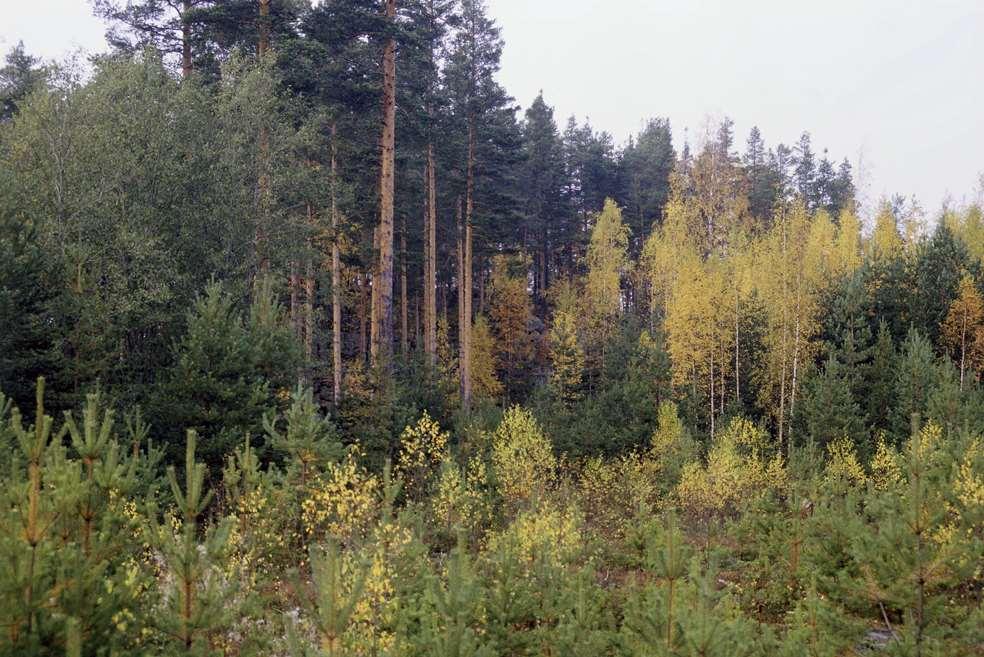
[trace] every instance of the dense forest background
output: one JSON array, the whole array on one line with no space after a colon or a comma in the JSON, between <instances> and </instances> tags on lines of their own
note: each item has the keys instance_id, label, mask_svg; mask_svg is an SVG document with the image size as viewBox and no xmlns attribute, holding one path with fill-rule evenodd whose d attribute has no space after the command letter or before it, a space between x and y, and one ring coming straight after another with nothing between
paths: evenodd
<instances>
[{"instance_id":1,"label":"dense forest background","mask_svg":"<svg viewBox=\"0 0 984 657\"><path fill-rule=\"evenodd\" d=\"M813 145L808 131L794 145L770 144L756 127L741 144L727 118L676 150L669 120L654 117L624 144L572 116L560 125L542 93L523 110L496 81L503 41L482 0L184 0L94 1L114 51L83 62L43 63L19 47L9 53L0 74L0 460L5 475L0 645L13 654L180 654L321 649L321 654L578 655L850 654L866 642L896 655L981 654L984 515L984 219L980 205L948 204L929 213L902 195L860 209L851 166Z\"/></svg>"}]
</instances>

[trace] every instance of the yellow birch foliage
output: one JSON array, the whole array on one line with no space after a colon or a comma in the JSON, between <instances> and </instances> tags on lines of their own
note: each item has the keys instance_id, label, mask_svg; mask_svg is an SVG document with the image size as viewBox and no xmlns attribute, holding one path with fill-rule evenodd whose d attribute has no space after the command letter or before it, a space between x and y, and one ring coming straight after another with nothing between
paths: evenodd
<instances>
[{"instance_id":1,"label":"yellow birch foliage","mask_svg":"<svg viewBox=\"0 0 984 657\"><path fill-rule=\"evenodd\" d=\"M891 489L900 483L902 476L899 452L887 444L884 432L880 432L878 438L875 452L869 464L870 475L869 479L875 488L883 491Z\"/></svg>"},{"instance_id":2,"label":"yellow birch foliage","mask_svg":"<svg viewBox=\"0 0 984 657\"><path fill-rule=\"evenodd\" d=\"M961 381L963 381L965 369L976 374L984 365L984 302L970 275L965 273L959 283L958 294L952 303L942 326L942 334L944 342L959 365L961 374Z\"/></svg>"},{"instance_id":3,"label":"yellow birch foliage","mask_svg":"<svg viewBox=\"0 0 984 657\"><path fill-rule=\"evenodd\" d=\"M853 442L849 438L843 437L833 441L827 446L828 456L825 468L824 481L836 490L847 488L854 488L863 486L867 480L866 474L858 459Z\"/></svg>"},{"instance_id":4,"label":"yellow birch foliage","mask_svg":"<svg viewBox=\"0 0 984 657\"><path fill-rule=\"evenodd\" d=\"M953 233L960 238L967 248L971 256L980 263L984 265L984 213L979 205L972 205L962 211L950 211L945 215L944 220Z\"/></svg>"},{"instance_id":5,"label":"yellow birch foliage","mask_svg":"<svg viewBox=\"0 0 984 657\"><path fill-rule=\"evenodd\" d=\"M579 397L584 365L584 353L578 341L576 319L571 313L563 311L555 311L554 320L548 335L552 365L550 383L566 404L573 404Z\"/></svg>"},{"instance_id":6,"label":"yellow birch foliage","mask_svg":"<svg viewBox=\"0 0 984 657\"><path fill-rule=\"evenodd\" d=\"M861 224L855 212L845 207L839 214L836 241L834 248L836 253L836 273L841 276L847 276L854 272L861 264Z\"/></svg>"},{"instance_id":7,"label":"yellow birch foliage","mask_svg":"<svg viewBox=\"0 0 984 657\"><path fill-rule=\"evenodd\" d=\"M739 417L732 419L726 430L718 433L708 453L706 463L695 461L685 465L676 492L679 505L697 515L704 516L729 512L764 495L785 489L787 482L787 473L781 457L777 454L770 457L766 452L768 435L749 421Z\"/></svg>"},{"instance_id":8,"label":"yellow birch foliage","mask_svg":"<svg viewBox=\"0 0 984 657\"><path fill-rule=\"evenodd\" d=\"M536 559L546 559L555 563L569 563L581 552L584 541L582 530L582 520L575 506L559 508L554 504L546 501L535 508L522 511L506 529L490 538L487 550L492 553L513 551L522 560L531 565Z\"/></svg>"},{"instance_id":9,"label":"yellow birch foliage","mask_svg":"<svg viewBox=\"0 0 984 657\"><path fill-rule=\"evenodd\" d=\"M462 468L450 458L442 464L435 492L431 499L433 516L442 528L450 534L456 528L460 527L473 537L479 535L484 528L488 526L492 511L490 501L486 493L488 486L488 474L485 461L477 456L468 461L466 468Z\"/></svg>"},{"instance_id":10,"label":"yellow birch foliage","mask_svg":"<svg viewBox=\"0 0 984 657\"><path fill-rule=\"evenodd\" d=\"M598 321L607 321L619 314L621 310L621 278L629 264L628 251L629 229L623 222L621 210L612 199L606 199L603 210L597 217L592 231L587 253L588 273L586 283L586 296L592 317Z\"/></svg>"},{"instance_id":11,"label":"yellow birch foliage","mask_svg":"<svg viewBox=\"0 0 984 657\"><path fill-rule=\"evenodd\" d=\"M527 287L527 276L531 260L527 257L498 255L493 258L492 290L489 316L495 340L496 367L505 386L510 387L519 382L536 354L536 346L529 328L533 316L531 299Z\"/></svg>"},{"instance_id":12,"label":"yellow birch foliage","mask_svg":"<svg viewBox=\"0 0 984 657\"><path fill-rule=\"evenodd\" d=\"M662 226L656 227L645 243L639 265L648 277L653 308L659 309L665 317L669 298L686 263L695 262L700 259L697 247L688 231L687 206L676 195L667 203Z\"/></svg>"},{"instance_id":13,"label":"yellow birch foliage","mask_svg":"<svg viewBox=\"0 0 984 657\"><path fill-rule=\"evenodd\" d=\"M410 499L416 499L426 494L429 481L449 455L448 442L448 434L441 431L440 427L425 410L415 426L407 426L400 435L400 451L397 463L397 474L402 477L404 489Z\"/></svg>"},{"instance_id":14,"label":"yellow birch foliage","mask_svg":"<svg viewBox=\"0 0 984 657\"><path fill-rule=\"evenodd\" d=\"M767 328L764 338L767 353L760 366L763 370L760 389L761 401L771 407L775 416L788 423L788 413L802 379L802 369L817 348L815 337L819 329L819 291L826 278L824 272L825 258L817 252L827 243L817 236L827 231L818 230L811 243L811 221L806 209L799 203L779 218L759 246L758 269L756 288L765 305Z\"/></svg>"},{"instance_id":15,"label":"yellow birch foliage","mask_svg":"<svg viewBox=\"0 0 984 657\"><path fill-rule=\"evenodd\" d=\"M493 399L502 394L503 388L496 374L496 348L495 341L487 321L482 315L478 315L472 328L471 343L471 371L473 395L477 398Z\"/></svg>"},{"instance_id":16,"label":"yellow birch foliage","mask_svg":"<svg viewBox=\"0 0 984 657\"><path fill-rule=\"evenodd\" d=\"M508 409L492 437L492 464L500 493L508 505L515 508L541 497L555 482L557 462L551 444L530 412L518 406Z\"/></svg>"},{"instance_id":17,"label":"yellow birch foliage","mask_svg":"<svg viewBox=\"0 0 984 657\"><path fill-rule=\"evenodd\" d=\"M367 537L378 512L380 500L381 485L377 476L369 472L357 462L358 453L350 452L341 462L329 464L324 475L313 485L309 494L301 503L303 527L308 538L314 540L322 539L329 536L342 544Z\"/></svg>"},{"instance_id":18,"label":"yellow birch foliage","mask_svg":"<svg viewBox=\"0 0 984 657\"><path fill-rule=\"evenodd\" d=\"M904 244L897 225L897 221L888 202L884 200L880 205L875 220L875 226L871 241L871 254L873 259L877 261L890 260L899 256L903 253Z\"/></svg>"}]
</instances>

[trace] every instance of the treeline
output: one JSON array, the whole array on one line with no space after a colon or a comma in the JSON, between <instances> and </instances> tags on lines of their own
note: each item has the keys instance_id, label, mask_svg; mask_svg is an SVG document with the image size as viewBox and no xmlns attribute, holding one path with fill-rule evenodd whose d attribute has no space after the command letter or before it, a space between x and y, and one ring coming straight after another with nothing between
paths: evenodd
<instances>
[{"instance_id":1,"label":"treeline","mask_svg":"<svg viewBox=\"0 0 984 657\"><path fill-rule=\"evenodd\" d=\"M16 47L4 67L3 220L12 270L0 380L18 404L30 404L30 381L45 373L54 405L70 408L95 384L124 402L141 402L158 426L216 427L209 414L230 424L228 404L206 411L187 399L241 397L221 388L238 376L269 408L296 377L309 382L322 402L337 407L404 393L384 390L391 382L432 382L430 397L405 403L414 410L427 406L446 420L459 407L469 407L490 366L506 388L493 396L519 402L548 379L546 336L553 312L548 292L555 282L571 281L587 272L591 231L607 197L622 207L630 258L638 259L654 227L662 224L674 177L687 176L706 215L753 232L771 226L775 209L802 197L810 210L824 208L835 216L854 198L850 170L814 153L807 133L796 146L767 149L758 130L752 130L744 156L736 155L730 121L703 140L698 151L675 154L669 122L655 118L625 145L571 118L562 132L541 96L522 115L495 78L503 43L482 2L324 3L196 1L178 4L97 2L116 53L94 58L89 76L76 65L44 66ZM271 331L283 312L291 339L254 338L284 347L257 364L258 345L225 344L223 356L199 352L197 363L188 362L196 341L190 311L213 279L230 302L228 321L256 324L264 312ZM510 265L530 278L533 324L507 327L493 313L497 257L527 257L526 265ZM625 275L618 291L632 317L650 315L649 282ZM489 339L520 351L495 353L493 363L473 362ZM232 368L224 376L193 384L193 374L221 366ZM458 392L446 390L439 368L453 368ZM400 429L409 412L383 422L390 434ZM259 429L255 412L233 427ZM534 334L518 343L505 333L513 329ZM267 276L272 298L258 302Z\"/></svg>"}]
</instances>

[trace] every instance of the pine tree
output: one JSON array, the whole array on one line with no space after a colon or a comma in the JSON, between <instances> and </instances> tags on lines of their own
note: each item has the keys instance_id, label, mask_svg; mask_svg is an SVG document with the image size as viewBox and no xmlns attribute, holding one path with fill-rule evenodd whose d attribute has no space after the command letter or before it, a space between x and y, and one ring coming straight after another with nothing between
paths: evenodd
<instances>
[{"instance_id":1,"label":"pine tree","mask_svg":"<svg viewBox=\"0 0 984 657\"><path fill-rule=\"evenodd\" d=\"M316 647L305 645L299 637L293 619L287 618L288 641L291 655L295 657L340 657L346 654L343 644L343 636L352 623L356 608L364 594L368 572L365 567L357 568L354 573L345 571L342 554L336 545L330 542L322 548L312 546L309 552L313 593L313 598L302 597L316 633Z\"/></svg>"},{"instance_id":2,"label":"pine tree","mask_svg":"<svg viewBox=\"0 0 984 657\"><path fill-rule=\"evenodd\" d=\"M963 273L970 264L966 246L956 239L946 224L941 221L929 240L920 245L913 266L910 292L908 296L910 322L935 345L941 345L941 330L952 302L957 298Z\"/></svg>"},{"instance_id":3,"label":"pine tree","mask_svg":"<svg viewBox=\"0 0 984 657\"><path fill-rule=\"evenodd\" d=\"M266 283L261 284L251 309L248 324L244 322L231 296L216 283L211 283L189 313L187 333L175 344L174 362L154 402L156 416L177 426L193 427L200 432L205 441L202 452L207 463L220 466L225 455L246 432L260 433L263 415L276 407L275 394L285 389L297 372L299 351L290 330L283 324L283 312ZM169 448L173 457L177 437L171 432Z\"/></svg>"},{"instance_id":4,"label":"pine tree","mask_svg":"<svg viewBox=\"0 0 984 657\"><path fill-rule=\"evenodd\" d=\"M774 205L776 200L776 187L775 172L768 165L766 147L760 131L757 126L753 126L748 137L743 163L748 182L749 211L754 218L764 226L768 225L772 218Z\"/></svg>"},{"instance_id":5,"label":"pine tree","mask_svg":"<svg viewBox=\"0 0 984 657\"><path fill-rule=\"evenodd\" d=\"M664 118L655 118L648 120L640 133L634 137L624 149L618 162L616 198L624 209L626 221L631 231L633 254L639 252L652 227L662 222L664 207L670 195L670 179L676 160L669 120Z\"/></svg>"},{"instance_id":6,"label":"pine tree","mask_svg":"<svg viewBox=\"0 0 984 657\"><path fill-rule=\"evenodd\" d=\"M61 277L56 275L56 262L46 252L38 240L38 228L5 209L0 209L0 388L20 407L30 407L34 394L33 383L39 375L56 376L63 363L59 353L59 337L50 320L58 299L58 283ZM67 387L68 381L53 381Z\"/></svg>"},{"instance_id":7,"label":"pine tree","mask_svg":"<svg viewBox=\"0 0 984 657\"><path fill-rule=\"evenodd\" d=\"M901 483L883 492L872 491L866 503L866 512L873 522L855 543L854 555L864 579L859 584L872 603L876 604L893 637L893 647L898 653L920 656L958 654L961 639L948 631L945 603L951 585L967 576L974 560L966 558L966 551L975 547L959 534L944 540L935 539L951 521L947 516L946 494L950 469L942 431L937 425L929 424L919 430L913 415L913 433L905 446Z\"/></svg>"},{"instance_id":8,"label":"pine tree","mask_svg":"<svg viewBox=\"0 0 984 657\"><path fill-rule=\"evenodd\" d=\"M526 159L522 177L527 228L528 235L524 238L527 248L533 253L534 295L538 300L542 299L548 289L555 266L553 254L561 240L570 237L562 233L563 229L560 225L565 213L562 194L563 178L563 166L561 144L553 114L553 108L546 105L541 92L526 111L523 129L524 148Z\"/></svg>"},{"instance_id":9,"label":"pine tree","mask_svg":"<svg viewBox=\"0 0 984 657\"><path fill-rule=\"evenodd\" d=\"M195 460L197 434L190 429L187 434L184 484L179 483L175 468L169 466L167 476L178 512L173 521L159 522L157 510L152 507L148 512L150 520L146 528L147 541L162 554L170 579L167 589L167 608L156 619L160 631L178 655L208 655L211 650L210 644L217 634L237 620L238 608L234 603L235 583L223 577L217 567L226 548L232 526L231 519L223 519L206 531L200 544L199 524L212 499L212 491L205 489L206 466Z\"/></svg>"},{"instance_id":10,"label":"pine tree","mask_svg":"<svg viewBox=\"0 0 984 657\"><path fill-rule=\"evenodd\" d=\"M794 610L790 612L788 620L788 629L782 641L781 655L788 657L836 657L843 654L846 649L857 643L857 631L839 608L818 592L814 581L804 598L799 601Z\"/></svg>"},{"instance_id":11,"label":"pine tree","mask_svg":"<svg viewBox=\"0 0 984 657\"><path fill-rule=\"evenodd\" d=\"M25 50L22 40L7 53L4 65L0 70L0 123L10 120L17 112L19 103L27 97L37 86L46 80L46 72L39 59L28 54Z\"/></svg>"},{"instance_id":12,"label":"pine tree","mask_svg":"<svg viewBox=\"0 0 984 657\"><path fill-rule=\"evenodd\" d=\"M116 0L96 0L94 7L97 15L111 24L106 36L110 45L124 52L133 52L149 46L169 55L176 55L179 59L182 75L188 77L193 70L196 57L204 59L205 53L197 52L196 46L202 45L199 20L201 13L213 0L182 0L179 4L160 0L143 0L139 2L122 4Z\"/></svg>"},{"instance_id":13,"label":"pine tree","mask_svg":"<svg viewBox=\"0 0 984 657\"><path fill-rule=\"evenodd\" d=\"M271 446L289 456L289 474L298 481L301 489L305 489L314 476L328 463L339 460L342 455L342 446L338 439L336 429L327 417L323 416L314 401L312 390L299 385L292 396L293 400L284 417L287 426L283 432L277 428L276 417L269 415L264 417L263 424Z\"/></svg>"},{"instance_id":14,"label":"pine tree","mask_svg":"<svg viewBox=\"0 0 984 657\"><path fill-rule=\"evenodd\" d=\"M379 195L380 207L377 248L378 258L374 270L372 293L372 313L371 354L373 367L390 367L394 333L393 302L393 263L395 166L396 98L396 37L391 33L386 40L382 57L382 96L383 116L380 149ZM396 0L383 0L384 13L391 32L396 22Z\"/></svg>"},{"instance_id":15,"label":"pine tree","mask_svg":"<svg viewBox=\"0 0 984 657\"><path fill-rule=\"evenodd\" d=\"M431 580L425 598L431 609L423 621L419 641L423 652L440 657L490 657L496 653L495 647L480 626L483 595L481 583L473 570L463 539L459 538L458 546L451 552L447 565L446 585L436 578Z\"/></svg>"},{"instance_id":16,"label":"pine tree","mask_svg":"<svg viewBox=\"0 0 984 657\"><path fill-rule=\"evenodd\" d=\"M465 173L465 199L458 199L459 265L458 269L459 309L459 372L461 380L461 402L464 409L470 406L472 394L472 370L470 361L472 316L473 274L473 232L478 172L479 144L496 120L498 111L506 104L506 95L493 78L499 67L503 44L499 29L493 20L488 17L484 0L461 0L458 28L452 37L445 77L451 96L454 119L463 131L465 138L464 166L458 165Z\"/></svg>"}]
</instances>

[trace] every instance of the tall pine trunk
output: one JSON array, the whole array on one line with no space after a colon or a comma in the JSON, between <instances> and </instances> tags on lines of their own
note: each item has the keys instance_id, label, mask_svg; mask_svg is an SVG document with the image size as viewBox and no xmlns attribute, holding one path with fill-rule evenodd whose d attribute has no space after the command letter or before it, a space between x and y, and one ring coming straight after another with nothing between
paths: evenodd
<instances>
[{"instance_id":1,"label":"tall pine trunk","mask_svg":"<svg viewBox=\"0 0 984 657\"><path fill-rule=\"evenodd\" d=\"M401 231L401 351L403 355L409 354L408 313L407 247L406 242L406 220L404 219Z\"/></svg>"},{"instance_id":2,"label":"tall pine trunk","mask_svg":"<svg viewBox=\"0 0 984 657\"><path fill-rule=\"evenodd\" d=\"M330 209L332 232L331 280L332 290L332 358L333 400L336 405L340 402L342 393L342 342L341 317L342 312L341 303L341 272L339 238L339 220L337 210L336 190L337 170L336 143L337 128L333 121L330 130Z\"/></svg>"},{"instance_id":3,"label":"tall pine trunk","mask_svg":"<svg viewBox=\"0 0 984 657\"><path fill-rule=\"evenodd\" d=\"M371 349L371 359L374 366L385 366L389 364L393 343L393 263L394 207L395 129L395 93L396 81L395 38L390 35L384 48L382 65L383 73L382 104L383 121L380 148L381 154L380 177L380 217L378 235L378 263L376 269L377 277L373 280L374 295ZM385 0L384 15L390 25L395 22L396 0Z\"/></svg>"},{"instance_id":4,"label":"tall pine trunk","mask_svg":"<svg viewBox=\"0 0 984 657\"><path fill-rule=\"evenodd\" d=\"M312 365L314 361L314 315L315 293L314 262L314 252L310 236L307 240L308 251L305 260L303 279L303 291L304 295L303 308L303 323L302 327L305 361L304 380L310 384ZM309 202L307 207L308 213L308 229L313 236L315 222L313 208Z\"/></svg>"},{"instance_id":5,"label":"tall pine trunk","mask_svg":"<svg viewBox=\"0 0 984 657\"><path fill-rule=\"evenodd\" d=\"M467 408L470 400L471 387L470 382L469 353L470 326L467 320L466 298L470 296L469 282L465 262L465 230L461 199L459 196L457 204L457 240L458 282L458 319L459 341L459 374L460 394L463 408Z\"/></svg>"},{"instance_id":6,"label":"tall pine trunk","mask_svg":"<svg viewBox=\"0 0 984 657\"><path fill-rule=\"evenodd\" d=\"M189 16L191 9L191 0L184 0L182 4L181 21L182 61L182 78L188 78L191 74L193 69L192 60L190 24Z\"/></svg>"},{"instance_id":7,"label":"tall pine trunk","mask_svg":"<svg viewBox=\"0 0 984 657\"><path fill-rule=\"evenodd\" d=\"M436 293L436 262L437 258L436 241L436 181L434 151L433 144L429 143L427 149L427 162L426 171L427 187L425 207L424 300L424 348L431 364L436 364L436 326L437 316Z\"/></svg>"},{"instance_id":8,"label":"tall pine trunk","mask_svg":"<svg viewBox=\"0 0 984 657\"><path fill-rule=\"evenodd\" d=\"M269 273L270 263L267 243L272 201L270 166L270 154L269 131L266 125L261 125L258 139L258 164L259 168L258 183L258 208L254 239L254 248L258 262L258 269L261 274ZM269 0L259 0L258 38L257 51L258 59L262 60L269 48Z\"/></svg>"},{"instance_id":9,"label":"tall pine trunk","mask_svg":"<svg viewBox=\"0 0 984 657\"><path fill-rule=\"evenodd\" d=\"M474 170L476 143L475 117L470 115L468 123L468 144L466 178L466 192L464 222L463 282L464 294L464 306L461 330L463 346L463 357L460 367L462 374L462 403L464 408L470 408L472 390L471 373L471 349L472 295L472 220L474 205Z\"/></svg>"}]
</instances>

